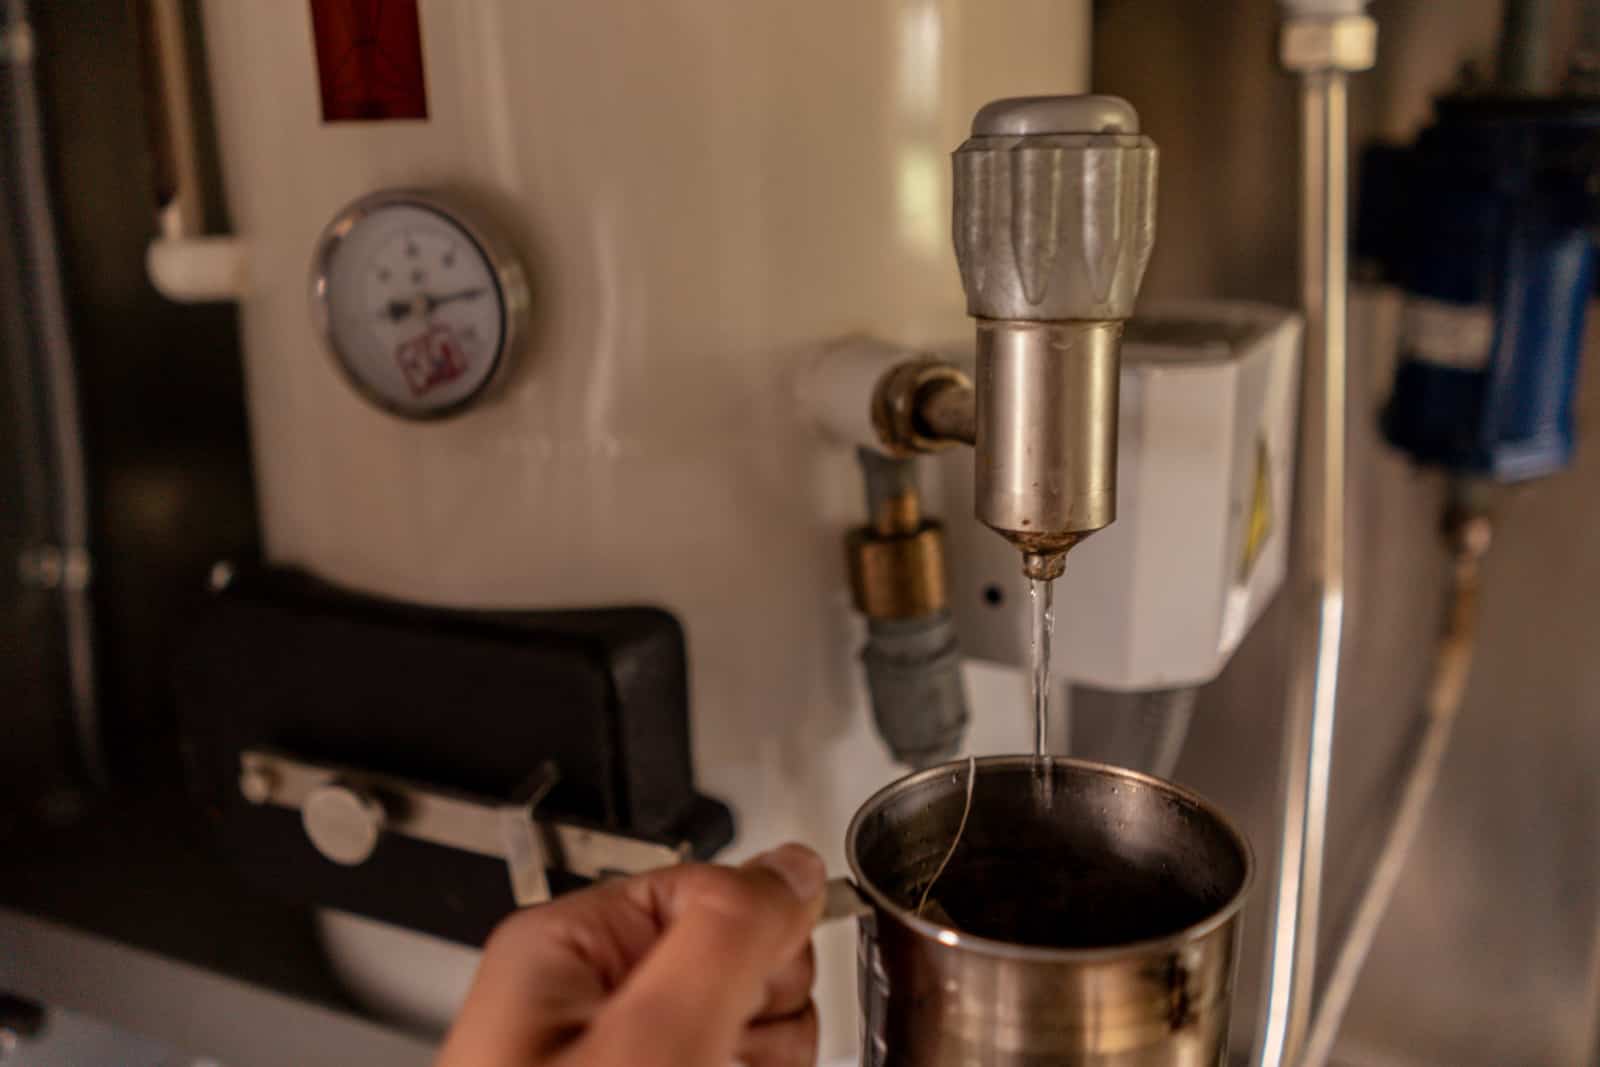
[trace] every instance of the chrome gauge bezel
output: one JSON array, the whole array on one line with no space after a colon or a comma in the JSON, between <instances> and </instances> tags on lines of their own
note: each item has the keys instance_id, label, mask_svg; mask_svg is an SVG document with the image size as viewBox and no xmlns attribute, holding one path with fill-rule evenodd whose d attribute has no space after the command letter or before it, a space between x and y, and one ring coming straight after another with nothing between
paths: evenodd
<instances>
[{"instance_id":1,"label":"chrome gauge bezel","mask_svg":"<svg viewBox=\"0 0 1600 1067\"><path fill-rule=\"evenodd\" d=\"M310 272L311 317L318 336L341 376L367 401L394 416L415 421L433 421L456 415L492 394L503 381L525 337L529 304L527 277L518 255L474 212L438 193L415 189L387 189L363 195L342 208L318 236ZM396 206L408 206L434 214L466 236L488 264L500 305L500 342L492 356L491 368L476 388L457 399L428 408L409 408L393 403L364 379L349 355L341 350L332 325L330 274L333 262L343 242L362 221L379 210Z\"/></svg>"}]
</instances>

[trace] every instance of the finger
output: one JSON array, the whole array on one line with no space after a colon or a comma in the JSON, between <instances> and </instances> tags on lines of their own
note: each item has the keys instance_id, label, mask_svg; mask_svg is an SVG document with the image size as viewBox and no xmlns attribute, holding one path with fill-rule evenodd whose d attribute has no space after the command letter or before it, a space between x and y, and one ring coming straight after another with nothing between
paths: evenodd
<instances>
[{"instance_id":1,"label":"finger","mask_svg":"<svg viewBox=\"0 0 1600 1067\"><path fill-rule=\"evenodd\" d=\"M744 1030L735 1051L735 1059L748 1067L812 1067L816 1063L819 1038L819 1020L814 1006L808 1002L802 1011L787 1018L756 1024Z\"/></svg>"},{"instance_id":2,"label":"finger","mask_svg":"<svg viewBox=\"0 0 1600 1067\"><path fill-rule=\"evenodd\" d=\"M438 1067L506 1062L529 1062L568 1044L581 1034L615 989L660 936L667 918L656 913L650 894L624 881L596 885L511 915L499 925L488 940L470 991L447 1037Z\"/></svg>"},{"instance_id":3,"label":"finger","mask_svg":"<svg viewBox=\"0 0 1600 1067\"><path fill-rule=\"evenodd\" d=\"M808 940L799 953L767 979L765 1000L754 1016L757 1022L789 1016L801 1011L810 1001L815 974L815 957L812 945Z\"/></svg>"},{"instance_id":4,"label":"finger","mask_svg":"<svg viewBox=\"0 0 1600 1067\"><path fill-rule=\"evenodd\" d=\"M523 911L504 922L489 939L467 997L450 1030L436 1067L523 1063L532 1062L565 1043L582 1028L603 1003L607 990L598 972L580 954L571 952L560 935L572 910L584 910L579 906Z\"/></svg>"},{"instance_id":5,"label":"finger","mask_svg":"<svg viewBox=\"0 0 1600 1067\"><path fill-rule=\"evenodd\" d=\"M669 917L659 912L657 894L648 889L646 884L683 868L672 868L624 880L604 882L514 914L497 928L486 947L486 954L525 960L535 953L557 952L577 958L592 969L607 992L615 990L654 944L669 923Z\"/></svg>"},{"instance_id":6,"label":"finger","mask_svg":"<svg viewBox=\"0 0 1600 1067\"><path fill-rule=\"evenodd\" d=\"M596 1019L589 1036L605 1049L598 1062L691 1064L728 1062L744 1028L765 1003L767 980L799 954L821 909L825 871L819 858L809 850L792 844L763 855L740 869L701 867L669 872L651 881L666 896L661 907L672 918L668 931Z\"/></svg>"}]
</instances>

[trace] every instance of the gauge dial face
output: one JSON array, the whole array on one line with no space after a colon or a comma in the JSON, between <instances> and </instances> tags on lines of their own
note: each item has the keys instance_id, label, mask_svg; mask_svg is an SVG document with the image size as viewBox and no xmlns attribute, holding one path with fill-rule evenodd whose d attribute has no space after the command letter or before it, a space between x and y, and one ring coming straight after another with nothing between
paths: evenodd
<instances>
[{"instance_id":1,"label":"gauge dial face","mask_svg":"<svg viewBox=\"0 0 1600 1067\"><path fill-rule=\"evenodd\" d=\"M522 272L516 265L487 246L484 236L447 208L416 195L380 194L352 204L326 231L313 268L313 298L329 347L351 380L374 402L397 414L424 419L458 410L486 387L504 361L516 325Z\"/></svg>"}]
</instances>

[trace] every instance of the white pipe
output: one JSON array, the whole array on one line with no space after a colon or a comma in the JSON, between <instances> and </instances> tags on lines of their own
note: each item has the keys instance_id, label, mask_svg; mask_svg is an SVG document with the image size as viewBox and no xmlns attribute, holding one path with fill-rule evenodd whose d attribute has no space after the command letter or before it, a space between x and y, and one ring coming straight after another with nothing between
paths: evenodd
<instances>
[{"instance_id":1,"label":"white pipe","mask_svg":"<svg viewBox=\"0 0 1600 1067\"><path fill-rule=\"evenodd\" d=\"M882 451L885 446L873 423L871 409L877 383L894 367L925 356L913 349L864 336L851 336L828 343L810 356L800 368L793 381L793 393L797 411L816 426L825 437L839 444Z\"/></svg>"},{"instance_id":2,"label":"white pipe","mask_svg":"<svg viewBox=\"0 0 1600 1067\"><path fill-rule=\"evenodd\" d=\"M180 303L213 302L237 300L246 294L248 281L248 259L244 242L233 236L171 238L158 237L149 243L146 253L146 272L153 286L167 299Z\"/></svg>"}]
</instances>

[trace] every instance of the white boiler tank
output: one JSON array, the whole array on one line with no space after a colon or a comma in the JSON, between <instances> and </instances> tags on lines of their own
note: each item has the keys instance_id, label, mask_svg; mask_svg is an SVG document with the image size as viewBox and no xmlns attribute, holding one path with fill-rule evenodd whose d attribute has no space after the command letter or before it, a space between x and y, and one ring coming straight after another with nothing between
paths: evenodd
<instances>
[{"instance_id":1,"label":"white boiler tank","mask_svg":"<svg viewBox=\"0 0 1600 1067\"><path fill-rule=\"evenodd\" d=\"M730 860L792 838L810 843L841 871L843 830L858 802L898 773L873 729L855 656L862 637L846 593L842 533L860 519L860 477L849 449L824 444L793 410L788 379L816 345L853 332L919 346L970 333L949 240L950 150L962 141L974 110L995 97L1087 90L1089 0L422 0L418 11L427 119L324 122L309 5L266 0L206 0L203 23L226 197L249 277L241 308L255 464L268 555L350 588L435 605L521 608L651 603L673 611L688 630L697 786L731 805L740 827ZM313 324L306 283L319 231L351 199L392 186L442 191L472 202L527 264L532 308L526 341L492 394L448 419L410 422L373 407L342 378ZM466 970L457 952L407 959L375 924L348 919L328 925L336 962L371 999L413 1016L448 1017ZM824 1059L850 1057L855 1041L853 930L839 925L818 937ZM970 667L973 751L1023 750L1029 736L1019 678Z\"/></svg>"}]
</instances>

